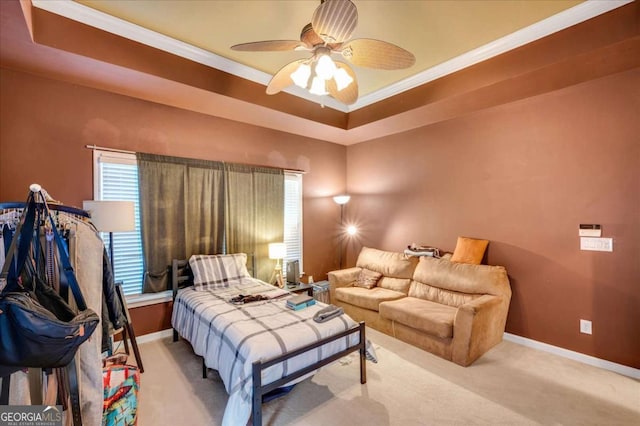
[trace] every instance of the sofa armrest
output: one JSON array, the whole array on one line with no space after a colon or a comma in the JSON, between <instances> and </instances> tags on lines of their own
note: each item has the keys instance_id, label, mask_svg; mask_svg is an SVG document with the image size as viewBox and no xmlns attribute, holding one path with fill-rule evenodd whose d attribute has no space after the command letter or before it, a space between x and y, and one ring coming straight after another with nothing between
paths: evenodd
<instances>
[{"instance_id":1,"label":"sofa armrest","mask_svg":"<svg viewBox=\"0 0 640 426\"><path fill-rule=\"evenodd\" d=\"M484 353L502 340L505 326L508 307L508 303L502 296L484 295L460 306L454 319L454 331L452 353L452 361L465 366L469 365Z\"/></svg>"},{"instance_id":2,"label":"sofa armrest","mask_svg":"<svg viewBox=\"0 0 640 426\"><path fill-rule=\"evenodd\" d=\"M335 289L339 287L343 287L350 286L356 281L359 274L362 268L356 267L347 269L332 271L328 273L329 282L330 300L333 301L335 300Z\"/></svg>"}]
</instances>

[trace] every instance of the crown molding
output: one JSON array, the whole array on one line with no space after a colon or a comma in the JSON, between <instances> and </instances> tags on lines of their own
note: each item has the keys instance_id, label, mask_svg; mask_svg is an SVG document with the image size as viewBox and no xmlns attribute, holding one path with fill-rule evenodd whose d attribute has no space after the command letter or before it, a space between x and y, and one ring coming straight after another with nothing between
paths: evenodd
<instances>
[{"instance_id":1,"label":"crown molding","mask_svg":"<svg viewBox=\"0 0 640 426\"><path fill-rule=\"evenodd\" d=\"M321 105L346 113L354 111L432 81L572 26L632 2L634 0L590 0L478 48L372 93L361 96L352 106L347 106L330 97L320 97L311 95L305 90L292 85L283 91L290 94ZM96 10L70 0L32 0L33 6L105 31L234 75L267 86L272 76L266 73L205 50Z\"/></svg>"},{"instance_id":2,"label":"crown molding","mask_svg":"<svg viewBox=\"0 0 640 426\"><path fill-rule=\"evenodd\" d=\"M116 35L175 55L237 76L263 85L267 86L272 76L267 73L231 60L206 50L172 38L70 0L32 0L33 6L55 14ZM305 90L296 86L292 86L282 91L307 100L345 113L349 112L347 106L330 97L321 97L310 94Z\"/></svg>"},{"instance_id":3,"label":"crown molding","mask_svg":"<svg viewBox=\"0 0 640 426\"><path fill-rule=\"evenodd\" d=\"M350 112L435 80L442 77L532 42L620 7L634 0L590 0L503 37L459 56L372 93L360 97L350 108Z\"/></svg>"}]
</instances>

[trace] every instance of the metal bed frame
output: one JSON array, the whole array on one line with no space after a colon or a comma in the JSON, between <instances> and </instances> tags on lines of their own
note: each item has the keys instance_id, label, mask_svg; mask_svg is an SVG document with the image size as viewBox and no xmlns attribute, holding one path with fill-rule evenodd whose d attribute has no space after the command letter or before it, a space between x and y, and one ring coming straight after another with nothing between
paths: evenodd
<instances>
[{"instance_id":1,"label":"metal bed frame","mask_svg":"<svg viewBox=\"0 0 640 426\"><path fill-rule=\"evenodd\" d=\"M366 384L366 351L365 322L360 322L357 326L300 348L265 361L255 361L252 366L252 426L262 425L262 403L263 397L297 378L310 373L355 351L359 351L360 371L360 384ZM262 370L319 347L323 345L356 333L360 336L358 343L328 357L289 374L271 383L263 385L261 376ZM172 264L172 287L174 304L179 289L193 285L193 276L186 260L173 259ZM202 358L203 378L207 378L207 368ZM173 329L173 342L178 341L179 337L177 330ZM252 256L252 267L255 271L255 260Z\"/></svg>"}]
</instances>

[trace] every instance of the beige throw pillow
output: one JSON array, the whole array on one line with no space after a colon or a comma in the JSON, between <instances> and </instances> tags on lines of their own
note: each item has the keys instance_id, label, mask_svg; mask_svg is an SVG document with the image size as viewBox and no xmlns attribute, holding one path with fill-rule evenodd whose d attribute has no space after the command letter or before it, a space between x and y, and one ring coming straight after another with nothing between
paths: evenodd
<instances>
[{"instance_id":1,"label":"beige throw pillow","mask_svg":"<svg viewBox=\"0 0 640 426\"><path fill-rule=\"evenodd\" d=\"M370 289L376 286L382 275L381 273L362 268L354 285L354 286L359 287Z\"/></svg>"}]
</instances>

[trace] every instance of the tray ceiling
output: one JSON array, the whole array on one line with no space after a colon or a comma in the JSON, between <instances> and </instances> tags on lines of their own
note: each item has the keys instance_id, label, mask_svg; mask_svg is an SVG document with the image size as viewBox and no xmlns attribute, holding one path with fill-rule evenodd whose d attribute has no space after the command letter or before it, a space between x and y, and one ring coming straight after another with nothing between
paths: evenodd
<instances>
[{"instance_id":1,"label":"tray ceiling","mask_svg":"<svg viewBox=\"0 0 640 426\"><path fill-rule=\"evenodd\" d=\"M352 38L373 38L391 42L415 54L417 62L411 68L391 71L375 70L354 66L358 80L361 98L379 100L375 93L412 78L446 62L506 37L582 3L580 0L553 0L473 1L465 0L433 1L409 1L355 0L358 11L358 25ZM78 4L107 15L118 20L146 29L272 76L284 65L295 60L309 57L309 52L237 52L230 49L233 44L265 40L298 40L302 27L310 21L314 10L321 3L316 0L279 0L275 1L255 0L232 1L220 0L211 1L191 0L73 0ZM388 96L402 89L398 87L382 97ZM113 25L112 29L117 32L120 26Z\"/></svg>"}]
</instances>

